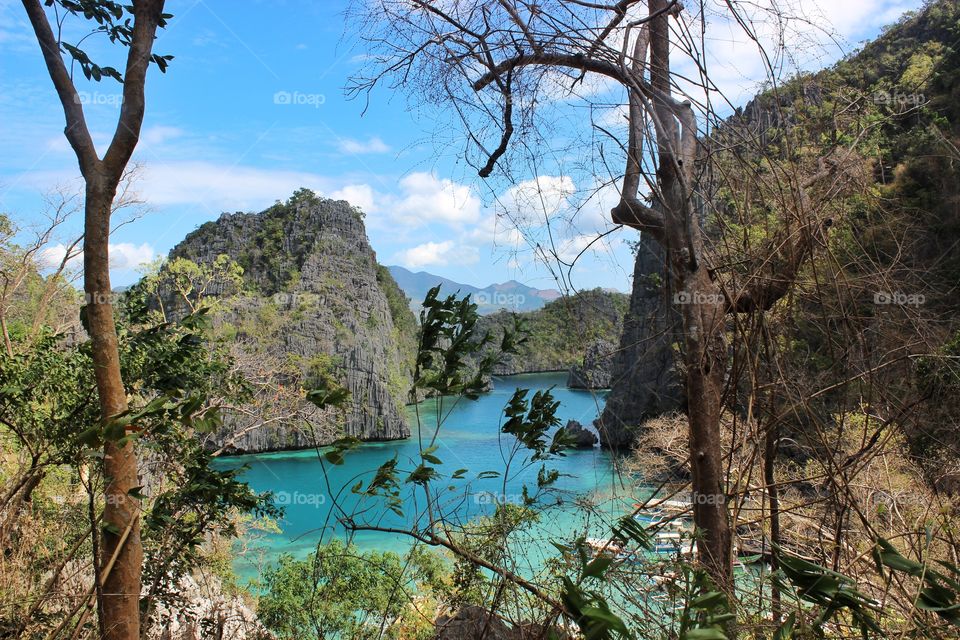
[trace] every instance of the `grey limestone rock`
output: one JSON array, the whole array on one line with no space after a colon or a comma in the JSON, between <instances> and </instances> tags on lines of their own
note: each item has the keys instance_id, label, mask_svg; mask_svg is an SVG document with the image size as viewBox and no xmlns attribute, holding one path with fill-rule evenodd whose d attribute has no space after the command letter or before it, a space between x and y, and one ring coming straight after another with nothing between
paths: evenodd
<instances>
[{"instance_id":1,"label":"grey limestone rock","mask_svg":"<svg viewBox=\"0 0 960 640\"><path fill-rule=\"evenodd\" d=\"M680 408L684 402L683 380L677 367L673 347L680 321L676 308L667 300L668 290L663 251L653 238L643 235L639 244L636 258L631 299L619 347L613 360L611 387L604 410L596 423L602 446L614 449L628 448L632 443L636 429L647 418Z\"/></svg>"},{"instance_id":2,"label":"grey limestone rock","mask_svg":"<svg viewBox=\"0 0 960 640\"><path fill-rule=\"evenodd\" d=\"M243 266L243 292L223 299L215 321L235 335L237 351L248 367L262 368L283 388L310 388L317 380L331 378L350 390L351 400L343 410L313 411L302 398L295 418L274 420L236 435L238 422L225 419L225 429L206 443L212 448L224 447L228 454L306 448L348 435L366 441L399 439L410 436L403 406L408 398L415 322L407 302L387 270L379 265L366 235L362 214L346 202L322 199L300 191L286 203L280 203L260 213L225 214L193 232L171 251L171 258L182 257L198 263L211 263L224 253ZM223 288L213 282L207 295L223 294Z\"/></svg>"}]
</instances>

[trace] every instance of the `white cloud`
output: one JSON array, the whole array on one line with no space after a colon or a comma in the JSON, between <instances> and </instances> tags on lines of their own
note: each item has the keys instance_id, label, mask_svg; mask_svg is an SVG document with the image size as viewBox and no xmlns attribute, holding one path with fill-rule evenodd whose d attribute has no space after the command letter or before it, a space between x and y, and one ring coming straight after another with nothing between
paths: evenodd
<instances>
[{"instance_id":1,"label":"white cloud","mask_svg":"<svg viewBox=\"0 0 960 640\"><path fill-rule=\"evenodd\" d=\"M348 138L338 140L338 148L343 153L355 155L364 154L385 153L391 150L390 146L385 143L381 138L374 136L365 141Z\"/></svg>"},{"instance_id":2,"label":"white cloud","mask_svg":"<svg viewBox=\"0 0 960 640\"><path fill-rule=\"evenodd\" d=\"M123 242L109 244L110 264L111 269L134 269L150 262L157 256L157 251L147 243L136 245L132 243ZM50 269L58 267L66 255L67 247L61 243L50 246L41 251L39 258L41 268ZM83 268L83 252L77 252L67 263L68 268L73 269Z\"/></svg>"},{"instance_id":3,"label":"white cloud","mask_svg":"<svg viewBox=\"0 0 960 640\"><path fill-rule=\"evenodd\" d=\"M432 222L440 222L453 225L476 222L481 216L481 203L468 185L459 184L447 179L440 179L429 173L417 172L404 177L399 184L402 195L393 207L394 212L401 220L413 224Z\"/></svg>"},{"instance_id":4,"label":"white cloud","mask_svg":"<svg viewBox=\"0 0 960 640\"><path fill-rule=\"evenodd\" d=\"M67 252L67 247L61 243L46 247L39 252L38 259L41 269L54 269L58 267L63 260ZM78 253L70 259L67 266L70 268L77 268L82 266L82 253Z\"/></svg>"},{"instance_id":5,"label":"white cloud","mask_svg":"<svg viewBox=\"0 0 960 640\"><path fill-rule=\"evenodd\" d=\"M507 216L499 216L491 213L483 218L478 224L465 235L466 239L472 242L486 244L493 244L510 249L518 249L527 244L523 234L510 220Z\"/></svg>"},{"instance_id":6,"label":"white cloud","mask_svg":"<svg viewBox=\"0 0 960 640\"><path fill-rule=\"evenodd\" d=\"M356 184L354 185L348 185L329 194L330 198L336 200L344 200L366 212L372 212L376 207L376 203L374 191L370 185L364 184Z\"/></svg>"},{"instance_id":7,"label":"white cloud","mask_svg":"<svg viewBox=\"0 0 960 640\"><path fill-rule=\"evenodd\" d=\"M574 194L576 189L573 180L567 176L539 176L533 179L525 181L511 187L499 198L498 203L507 214L516 219L530 223L545 223L569 204L569 198Z\"/></svg>"},{"instance_id":8,"label":"white cloud","mask_svg":"<svg viewBox=\"0 0 960 640\"><path fill-rule=\"evenodd\" d=\"M441 179L432 173L417 172L404 177L398 182L395 193L380 192L367 183L355 183L340 187L328 192L330 198L347 200L352 204L360 207L371 216L368 220L374 225L383 226L387 224L395 227L398 223L404 230L415 229L435 222L458 228L477 222L482 217L482 204L469 185L461 184L445 178Z\"/></svg>"},{"instance_id":9,"label":"white cloud","mask_svg":"<svg viewBox=\"0 0 960 640\"><path fill-rule=\"evenodd\" d=\"M257 211L287 197L300 187L308 188L326 197L345 200L369 213L368 224L380 227L388 226L403 231L416 229L437 222L460 230L480 220L483 209L481 201L470 186L428 173L413 173L400 180L391 191L375 189L371 184L362 182L348 183L344 180L315 173L224 164L202 161L147 163L136 189L151 206L194 206L198 215L209 215L227 211ZM74 171L34 171L18 176L19 186L40 189L77 179ZM156 138L173 134L157 132Z\"/></svg>"},{"instance_id":10,"label":"white cloud","mask_svg":"<svg viewBox=\"0 0 960 640\"><path fill-rule=\"evenodd\" d=\"M574 236L559 242L556 251L556 256L560 259L567 263L571 263L577 260L583 260L589 253L611 253L614 248L609 238L591 234L583 234Z\"/></svg>"},{"instance_id":11,"label":"white cloud","mask_svg":"<svg viewBox=\"0 0 960 640\"><path fill-rule=\"evenodd\" d=\"M132 243L116 243L109 246L110 256L110 266L114 269L134 269L150 262L156 257L157 253L153 247L146 243L135 245Z\"/></svg>"},{"instance_id":12,"label":"white cloud","mask_svg":"<svg viewBox=\"0 0 960 640\"><path fill-rule=\"evenodd\" d=\"M428 266L445 266L453 262L461 266L476 263L479 258L479 253L477 249L469 246L457 245L451 240L440 242L428 242L400 252L395 257L396 261L409 268L420 268Z\"/></svg>"},{"instance_id":13,"label":"white cloud","mask_svg":"<svg viewBox=\"0 0 960 640\"><path fill-rule=\"evenodd\" d=\"M287 197L300 187L306 187L322 193L331 181L324 176L306 172L265 169L234 165L222 165L208 162L193 161L187 162L145 164L144 176L139 188L143 196L153 205L201 205L209 211L218 212L228 210L257 210Z\"/></svg>"},{"instance_id":14,"label":"white cloud","mask_svg":"<svg viewBox=\"0 0 960 640\"><path fill-rule=\"evenodd\" d=\"M758 47L762 47L780 80L802 70L814 70L829 64L853 48L849 44L874 33L876 29L894 20L905 11L917 8L923 3L919 0L764 0L750 3L737 3L737 10L755 32L758 42L752 40L730 13L729 6L722 2L707 4L707 39L704 59L711 81L736 106L750 99L768 75L763 63L764 57ZM692 63L676 56L678 72L692 79L700 75ZM699 33L700 27L698 16L691 30ZM690 88L690 94L701 98L703 93Z\"/></svg>"},{"instance_id":15,"label":"white cloud","mask_svg":"<svg viewBox=\"0 0 960 640\"><path fill-rule=\"evenodd\" d=\"M177 127L159 125L146 128L141 132L139 141L141 145L148 147L158 146L163 144L170 140L178 138L184 135L184 131Z\"/></svg>"}]
</instances>

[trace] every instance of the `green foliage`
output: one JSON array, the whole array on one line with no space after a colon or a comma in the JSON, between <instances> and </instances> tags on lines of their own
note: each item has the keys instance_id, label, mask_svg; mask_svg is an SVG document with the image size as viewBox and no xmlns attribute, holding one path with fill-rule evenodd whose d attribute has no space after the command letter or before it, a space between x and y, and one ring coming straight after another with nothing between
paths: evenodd
<instances>
[{"instance_id":1,"label":"green foliage","mask_svg":"<svg viewBox=\"0 0 960 640\"><path fill-rule=\"evenodd\" d=\"M489 333L481 333L477 325L479 318L476 305L471 302L469 296L458 300L454 294L439 300L439 285L429 291L424 301L420 316L420 326L414 374L414 389L427 391L439 395L464 396L474 400L485 390L486 384L485 376L491 372L499 357L497 353L489 353L483 356L478 355L494 340ZM470 365L471 358L479 356L481 361L473 371Z\"/></svg>"},{"instance_id":2,"label":"green foliage","mask_svg":"<svg viewBox=\"0 0 960 640\"><path fill-rule=\"evenodd\" d=\"M216 308L219 300L239 292L243 285L243 268L228 255L219 254L211 264L200 263L181 257L177 257L156 263L147 269L140 281L133 287L131 296L139 299L153 307L159 307L165 317L169 311L177 312L183 309L193 312L205 307ZM215 297L209 294L216 293Z\"/></svg>"},{"instance_id":3,"label":"green foliage","mask_svg":"<svg viewBox=\"0 0 960 640\"><path fill-rule=\"evenodd\" d=\"M280 640L320 639L338 637L361 640L365 638L395 637L389 630L397 618L401 617L411 597L428 591L442 582L442 563L436 556L420 551L413 551L404 558L393 553L361 553L354 547L334 539L303 560L297 560L288 555L281 557L278 566L267 571L264 586L267 594L259 600L258 613L261 620ZM381 628L388 628L388 635L380 636Z\"/></svg>"},{"instance_id":4,"label":"green foliage","mask_svg":"<svg viewBox=\"0 0 960 640\"><path fill-rule=\"evenodd\" d=\"M45 0L44 4L51 6L55 4L69 14L82 17L94 23L92 34L102 34L107 36L110 42L129 47L133 39L133 21L134 13L132 5L127 5L109 0ZM97 65L79 46L82 40L75 45L60 41L61 51L67 54L79 65L86 79L99 82L103 77L109 77L123 83L122 74L114 67ZM155 53L151 55L150 62L156 65L161 72L165 72L172 55L161 55ZM161 14L157 27L164 28L172 14Z\"/></svg>"},{"instance_id":5,"label":"green foliage","mask_svg":"<svg viewBox=\"0 0 960 640\"><path fill-rule=\"evenodd\" d=\"M497 505L493 513L473 519L456 533L455 540L458 547L474 557L480 558L501 567L508 555L507 544L511 537L527 531L541 520L541 513L536 509L523 505L506 503ZM490 607L489 595L493 589L493 580L487 571L467 557L455 555L450 596L453 606L472 605ZM503 583L502 588L505 595L517 593L517 586L510 583Z\"/></svg>"},{"instance_id":6,"label":"green foliage","mask_svg":"<svg viewBox=\"0 0 960 640\"><path fill-rule=\"evenodd\" d=\"M883 574L883 568L889 569L891 573L900 573L919 580L920 586L914 605L920 610L934 613L955 627L960 627L960 569L954 564L940 560L935 563L949 572L945 573L936 570L931 566L906 558L887 540L880 538L874 551L874 556L879 573Z\"/></svg>"},{"instance_id":7,"label":"green foliage","mask_svg":"<svg viewBox=\"0 0 960 640\"><path fill-rule=\"evenodd\" d=\"M501 429L503 433L512 435L529 450L533 451L532 460L540 460L556 455L563 455L563 450L572 447L573 441L565 429L558 429L561 421L555 416L560 403L554 399L550 391L537 391L531 401L526 399L529 389L517 389L504 410L504 414L507 419ZM555 430L552 439L548 441L548 434L551 429Z\"/></svg>"},{"instance_id":8,"label":"green foliage","mask_svg":"<svg viewBox=\"0 0 960 640\"><path fill-rule=\"evenodd\" d=\"M791 594L798 602L802 601L813 607L809 613L814 617L808 621L800 609L787 617L774 635L775 640L805 637L827 638L826 625L831 621L842 627L845 623L844 616L859 630L863 638L881 637L884 633L881 623L884 612L881 605L858 590L854 579L779 550L781 569L775 579L785 594ZM876 570L886 581L913 579L918 589L911 602L918 615L927 612L935 614L952 628L953 634L960 626L960 569L953 563L939 560L934 563L945 571L940 571L931 564L919 562L905 557L886 539L878 537L873 553ZM928 631L933 630L930 624L918 618L919 628Z\"/></svg>"},{"instance_id":9,"label":"green foliage","mask_svg":"<svg viewBox=\"0 0 960 640\"><path fill-rule=\"evenodd\" d=\"M15 446L37 458L37 463L52 465L78 463L82 460L83 445L75 435L86 427L97 424L99 416L91 359L87 348L63 349L58 337L46 332L27 350L19 351L12 357L0 357L0 422L15 435Z\"/></svg>"},{"instance_id":10,"label":"green foliage","mask_svg":"<svg viewBox=\"0 0 960 640\"><path fill-rule=\"evenodd\" d=\"M882 632L875 619L875 613L879 611L878 604L858 590L855 580L809 561L795 556L778 549L780 572L775 578L780 589L785 594L794 593L796 598L818 607L819 611L815 620L807 626L807 630L822 638L826 637L824 633L824 624L848 614L854 625L859 628L864 638ZM797 621L794 617L786 620L779 634L784 638L790 638Z\"/></svg>"},{"instance_id":11,"label":"green foliage","mask_svg":"<svg viewBox=\"0 0 960 640\"><path fill-rule=\"evenodd\" d=\"M504 311L482 317L479 324L482 330L490 332L495 339L506 331L517 332L517 322L521 323L525 340L517 346L515 355L505 358L505 364L519 370L539 371L564 370L575 364L580 364L586 349L599 338L618 345L625 315L629 304L629 295L595 289L579 292L575 295L550 302L541 309L520 314Z\"/></svg>"},{"instance_id":12,"label":"green foliage","mask_svg":"<svg viewBox=\"0 0 960 640\"><path fill-rule=\"evenodd\" d=\"M729 603L725 594L717 589L705 571L681 565L687 587L683 600L684 607L680 617L679 638L683 640L727 640L727 626L735 620L735 614L730 611Z\"/></svg>"}]
</instances>

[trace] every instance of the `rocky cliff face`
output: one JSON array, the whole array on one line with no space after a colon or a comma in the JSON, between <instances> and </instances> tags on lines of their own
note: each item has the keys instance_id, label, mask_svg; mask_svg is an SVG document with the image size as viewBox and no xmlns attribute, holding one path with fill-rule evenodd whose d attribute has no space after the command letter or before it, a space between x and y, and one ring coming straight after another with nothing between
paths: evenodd
<instances>
[{"instance_id":1,"label":"rocky cliff face","mask_svg":"<svg viewBox=\"0 0 960 640\"><path fill-rule=\"evenodd\" d=\"M682 379L676 367L672 345L679 319L675 306L663 298L669 294L662 249L655 240L643 234L638 247L633 278L633 289L619 347L613 359L611 390L602 414L596 422L602 445L616 449L631 446L636 428L647 418L679 408L683 401Z\"/></svg>"},{"instance_id":2,"label":"rocky cliff face","mask_svg":"<svg viewBox=\"0 0 960 640\"><path fill-rule=\"evenodd\" d=\"M613 366L617 344L605 338L598 338L588 347L583 357L583 362L575 364L569 370L567 386L571 388L582 389L605 389L611 387L613 376Z\"/></svg>"},{"instance_id":3,"label":"rocky cliff face","mask_svg":"<svg viewBox=\"0 0 960 640\"><path fill-rule=\"evenodd\" d=\"M183 257L199 264L211 264L223 253L243 266L243 292L220 301L216 320L222 332L234 336L238 361L245 362L248 377L273 380L277 395L332 379L349 389L352 400L344 410L311 411L302 397L294 397L293 406L274 407L276 413L238 431L239 420L225 419L226 428L208 444L234 454L310 447L347 435L364 440L385 440L409 437L403 406L409 390L409 366L415 321L388 270L380 267L366 237L362 214L344 201L325 200L301 190L288 201L256 214L226 214L192 232L171 253L171 258ZM211 283L208 294L217 295L223 292L218 282Z\"/></svg>"},{"instance_id":4,"label":"rocky cliff face","mask_svg":"<svg viewBox=\"0 0 960 640\"><path fill-rule=\"evenodd\" d=\"M621 293L596 289L580 292L575 295L558 299L535 311L516 314L505 311L482 317L479 324L481 331L490 331L499 339L504 328L512 328L517 317L529 333L527 342L521 346L519 354L506 358L495 370L496 376L551 371L570 371L571 387L596 389L609 387L611 356L622 330L623 320L628 304L628 297Z\"/></svg>"}]
</instances>

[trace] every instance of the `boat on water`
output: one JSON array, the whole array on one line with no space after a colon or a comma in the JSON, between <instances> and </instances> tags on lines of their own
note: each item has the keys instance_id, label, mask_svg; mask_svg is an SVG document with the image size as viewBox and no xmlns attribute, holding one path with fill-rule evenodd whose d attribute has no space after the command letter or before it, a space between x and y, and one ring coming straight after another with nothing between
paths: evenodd
<instances>
[{"instance_id":1,"label":"boat on water","mask_svg":"<svg viewBox=\"0 0 960 640\"><path fill-rule=\"evenodd\" d=\"M688 557L696 553L697 548L693 536L692 524L686 514L691 510L691 503L667 499L643 505L638 504L634 505L637 510L633 517L644 525L644 529L650 534L651 544L649 548L629 549L617 540L598 538L586 538L585 543L591 550L594 556L612 557L622 562L636 562L644 558L649 559L651 554L662 554L677 557Z\"/></svg>"}]
</instances>

